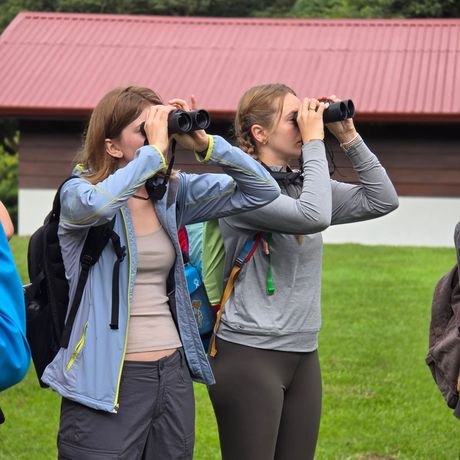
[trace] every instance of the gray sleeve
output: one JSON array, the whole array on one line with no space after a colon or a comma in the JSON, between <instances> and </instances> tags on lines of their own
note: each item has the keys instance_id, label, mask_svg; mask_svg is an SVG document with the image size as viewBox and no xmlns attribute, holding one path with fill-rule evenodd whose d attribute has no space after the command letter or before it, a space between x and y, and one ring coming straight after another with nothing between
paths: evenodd
<instances>
[{"instance_id":1,"label":"gray sleeve","mask_svg":"<svg viewBox=\"0 0 460 460\"><path fill-rule=\"evenodd\" d=\"M396 209L399 204L397 194L393 185L385 170L376 157L361 139L358 143L349 150L347 154L360 180L360 184L356 185L331 180L332 196L332 225L366 220L382 216Z\"/></svg>"},{"instance_id":2,"label":"gray sleeve","mask_svg":"<svg viewBox=\"0 0 460 460\"><path fill-rule=\"evenodd\" d=\"M292 234L306 234L319 232L330 226L331 208L331 191L329 171L325 153L324 142L315 139L302 147L304 175L303 186L300 196L296 199L282 194L269 204L256 210L242 213L225 219L227 224L242 230L270 232L278 232Z\"/></svg>"}]
</instances>

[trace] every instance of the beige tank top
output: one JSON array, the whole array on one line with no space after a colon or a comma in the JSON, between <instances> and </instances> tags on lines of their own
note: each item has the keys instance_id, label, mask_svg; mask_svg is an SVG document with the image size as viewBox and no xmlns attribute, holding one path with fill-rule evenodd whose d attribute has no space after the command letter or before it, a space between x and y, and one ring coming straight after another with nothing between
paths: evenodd
<instances>
[{"instance_id":1,"label":"beige tank top","mask_svg":"<svg viewBox=\"0 0 460 460\"><path fill-rule=\"evenodd\" d=\"M176 348L181 346L180 338L169 308L166 287L167 276L175 261L175 252L171 240L161 226L158 231L136 237L137 253L137 271L131 308L128 336L127 353L145 352Z\"/></svg>"}]
</instances>

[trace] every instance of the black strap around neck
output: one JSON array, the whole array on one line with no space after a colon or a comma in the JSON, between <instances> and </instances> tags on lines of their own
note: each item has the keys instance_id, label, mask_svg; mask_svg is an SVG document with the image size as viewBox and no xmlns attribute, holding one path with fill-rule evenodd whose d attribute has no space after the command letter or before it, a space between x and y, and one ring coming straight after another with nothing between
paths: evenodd
<instances>
[{"instance_id":1,"label":"black strap around neck","mask_svg":"<svg viewBox=\"0 0 460 460\"><path fill-rule=\"evenodd\" d=\"M146 181L146 186L147 190L151 199L156 200L161 200L164 196L167 190L167 186L169 179L171 175L175 160L176 139L172 139L171 144L171 150L170 159L167 170L162 183L158 184L154 184L153 177Z\"/></svg>"},{"instance_id":2,"label":"black strap around neck","mask_svg":"<svg viewBox=\"0 0 460 460\"><path fill-rule=\"evenodd\" d=\"M262 162L263 167L270 173L270 175L274 178L277 183L285 186L293 184L296 185L303 185L303 176L302 171L292 171L288 166L286 171L274 171L270 169L270 167Z\"/></svg>"}]
</instances>

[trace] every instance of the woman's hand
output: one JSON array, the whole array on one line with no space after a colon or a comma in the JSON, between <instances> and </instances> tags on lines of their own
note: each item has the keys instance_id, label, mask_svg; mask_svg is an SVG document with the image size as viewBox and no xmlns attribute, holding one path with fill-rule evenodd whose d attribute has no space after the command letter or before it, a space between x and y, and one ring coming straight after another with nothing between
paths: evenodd
<instances>
[{"instance_id":1,"label":"woman's hand","mask_svg":"<svg viewBox=\"0 0 460 460\"><path fill-rule=\"evenodd\" d=\"M346 143L350 141L357 136L357 132L353 122L353 118L350 118L345 120L326 124L326 126L328 129L341 144ZM332 95L327 98L335 102L339 101L336 95Z\"/></svg>"},{"instance_id":2,"label":"woman's hand","mask_svg":"<svg viewBox=\"0 0 460 460\"><path fill-rule=\"evenodd\" d=\"M300 105L296 121L301 134L302 140L304 144L314 139L324 140L324 132L323 113L328 104L321 103L316 99L304 98Z\"/></svg>"},{"instance_id":3,"label":"woman's hand","mask_svg":"<svg viewBox=\"0 0 460 460\"><path fill-rule=\"evenodd\" d=\"M145 133L149 144L154 145L160 149L162 153L166 153L169 145L168 124L168 116L171 111L175 110L175 107L171 105L155 105L150 108L144 126Z\"/></svg>"},{"instance_id":4,"label":"woman's hand","mask_svg":"<svg viewBox=\"0 0 460 460\"><path fill-rule=\"evenodd\" d=\"M209 140L208 136L204 130L197 130L184 134L174 134L174 138L184 147L195 152L199 152L206 151L209 144ZM189 113L192 110L197 110L197 101L194 95L191 95L191 110L190 108L185 100L177 98L169 100L168 103L172 105L177 109L181 109Z\"/></svg>"}]
</instances>

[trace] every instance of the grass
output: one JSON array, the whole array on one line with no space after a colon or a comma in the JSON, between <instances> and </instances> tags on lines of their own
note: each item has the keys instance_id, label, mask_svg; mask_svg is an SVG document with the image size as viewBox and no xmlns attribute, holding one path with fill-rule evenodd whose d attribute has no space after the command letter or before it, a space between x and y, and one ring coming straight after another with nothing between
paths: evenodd
<instances>
[{"instance_id":1,"label":"grass","mask_svg":"<svg viewBox=\"0 0 460 460\"><path fill-rule=\"evenodd\" d=\"M454 249L375 247L352 245L329 245L324 248L323 287L323 323L319 348L323 377L323 414L316 458L320 460L378 460L386 459L447 460L460 458L460 423L446 406L424 362L427 346L431 298L435 283L454 263ZM52 391L39 389L32 367L25 380L0 395L0 404L8 420L0 428L0 459L56 459L55 439L58 424L59 398ZM216 425L205 386L195 385L197 408L195 460L215 460L220 458ZM26 239L15 237L11 243L21 275L26 281Z\"/></svg>"}]
</instances>

